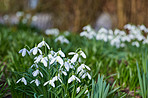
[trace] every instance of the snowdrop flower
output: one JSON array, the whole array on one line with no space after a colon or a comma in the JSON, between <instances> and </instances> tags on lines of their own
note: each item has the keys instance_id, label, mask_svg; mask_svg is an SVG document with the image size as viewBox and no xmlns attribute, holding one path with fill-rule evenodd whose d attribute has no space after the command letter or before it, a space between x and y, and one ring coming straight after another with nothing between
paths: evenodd
<instances>
[{"instance_id":1,"label":"snowdrop flower","mask_svg":"<svg viewBox=\"0 0 148 98\"><path fill-rule=\"evenodd\" d=\"M67 62L64 63L64 66L67 71L69 71L70 67L72 70L74 67L72 64L67 61ZM62 67L62 66L61 65L61 67Z\"/></svg>"},{"instance_id":2,"label":"snowdrop flower","mask_svg":"<svg viewBox=\"0 0 148 98\"><path fill-rule=\"evenodd\" d=\"M49 84L54 87L55 87L54 81L52 80L50 80L46 82L45 81L44 85L45 87L48 83Z\"/></svg>"},{"instance_id":3,"label":"snowdrop flower","mask_svg":"<svg viewBox=\"0 0 148 98\"><path fill-rule=\"evenodd\" d=\"M80 91L80 85L76 90L77 93L81 92Z\"/></svg>"},{"instance_id":4,"label":"snowdrop flower","mask_svg":"<svg viewBox=\"0 0 148 98\"><path fill-rule=\"evenodd\" d=\"M38 70L35 70L32 74L35 78L39 73L43 78L43 74L37 69Z\"/></svg>"},{"instance_id":5,"label":"snowdrop flower","mask_svg":"<svg viewBox=\"0 0 148 98\"><path fill-rule=\"evenodd\" d=\"M30 68L34 67L38 68L38 65L37 64L33 64Z\"/></svg>"},{"instance_id":6,"label":"snowdrop flower","mask_svg":"<svg viewBox=\"0 0 148 98\"><path fill-rule=\"evenodd\" d=\"M82 75L82 79L84 79L87 75L88 77L91 81L91 77L89 73L87 72Z\"/></svg>"},{"instance_id":7,"label":"snowdrop flower","mask_svg":"<svg viewBox=\"0 0 148 98\"><path fill-rule=\"evenodd\" d=\"M79 78L78 78L74 75L73 75L68 79L68 83L70 83L75 80L78 80L76 81L81 82Z\"/></svg>"},{"instance_id":8,"label":"snowdrop flower","mask_svg":"<svg viewBox=\"0 0 148 98\"><path fill-rule=\"evenodd\" d=\"M141 45L136 41L137 42L132 42L132 45L138 47Z\"/></svg>"},{"instance_id":9,"label":"snowdrop flower","mask_svg":"<svg viewBox=\"0 0 148 98\"><path fill-rule=\"evenodd\" d=\"M43 40L43 41L39 43L37 47L41 47L46 45L47 48L50 49L49 45Z\"/></svg>"},{"instance_id":10,"label":"snowdrop flower","mask_svg":"<svg viewBox=\"0 0 148 98\"><path fill-rule=\"evenodd\" d=\"M77 54L80 53L80 54L83 58L87 58L86 57L85 53L81 50L77 53L73 52L68 53L68 55L74 55L71 60L71 63L77 62L75 61L77 60L79 55Z\"/></svg>"},{"instance_id":11,"label":"snowdrop flower","mask_svg":"<svg viewBox=\"0 0 148 98\"><path fill-rule=\"evenodd\" d=\"M23 58L26 54L27 51L30 56L30 52L25 48L22 49L18 52L21 53L22 53Z\"/></svg>"},{"instance_id":12,"label":"snowdrop flower","mask_svg":"<svg viewBox=\"0 0 148 98\"><path fill-rule=\"evenodd\" d=\"M25 78L23 77L19 79L16 83L19 83L20 81L24 83L26 86L27 84L27 82Z\"/></svg>"},{"instance_id":13,"label":"snowdrop flower","mask_svg":"<svg viewBox=\"0 0 148 98\"><path fill-rule=\"evenodd\" d=\"M34 82L35 82L36 86L39 86L40 82L38 79L34 79L36 80L32 80L30 83L30 84Z\"/></svg>"},{"instance_id":14,"label":"snowdrop flower","mask_svg":"<svg viewBox=\"0 0 148 98\"><path fill-rule=\"evenodd\" d=\"M48 29L44 32L48 35L52 35L57 36L59 35L59 30L55 28L51 29Z\"/></svg>"},{"instance_id":15,"label":"snowdrop flower","mask_svg":"<svg viewBox=\"0 0 148 98\"><path fill-rule=\"evenodd\" d=\"M54 56L57 56L58 54L62 57L65 57L65 55L61 50L61 48L57 53L56 52Z\"/></svg>"},{"instance_id":16,"label":"snowdrop flower","mask_svg":"<svg viewBox=\"0 0 148 98\"><path fill-rule=\"evenodd\" d=\"M37 47L35 47L31 49L30 52L31 54L33 51L33 55L36 55L39 50L40 55L41 53L42 55L42 51Z\"/></svg>"},{"instance_id":17,"label":"snowdrop flower","mask_svg":"<svg viewBox=\"0 0 148 98\"><path fill-rule=\"evenodd\" d=\"M63 60L60 56L56 56L58 57L53 58L50 63L51 64L53 64L55 61L62 65L63 65Z\"/></svg>"},{"instance_id":18,"label":"snowdrop flower","mask_svg":"<svg viewBox=\"0 0 148 98\"><path fill-rule=\"evenodd\" d=\"M78 73L82 70L86 68L87 70L91 70L87 65L83 64L81 64L77 69L77 73Z\"/></svg>"},{"instance_id":19,"label":"snowdrop flower","mask_svg":"<svg viewBox=\"0 0 148 98\"><path fill-rule=\"evenodd\" d=\"M85 30L89 32L93 29L90 27L92 26L88 25L84 27L83 26L83 30Z\"/></svg>"},{"instance_id":20,"label":"snowdrop flower","mask_svg":"<svg viewBox=\"0 0 148 98\"><path fill-rule=\"evenodd\" d=\"M50 80L44 83L44 86L48 84L49 84L54 87L55 87L55 86L54 82L58 80L62 83L62 80L61 80L59 75L54 77L53 76L52 80Z\"/></svg>"},{"instance_id":21,"label":"snowdrop flower","mask_svg":"<svg viewBox=\"0 0 148 98\"><path fill-rule=\"evenodd\" d=\"M68 44L69 42L69 40L65 38L65 37L61 35L62 36L60 36L55 39L55 43L56 42L60 41L62 44L64 43Z\"/></svg>"},{"instance_id":22,"label":"snowdrop flower","mask_svg":"<svg viewBox=\"0 0 148 98\"><path fill-rule=\"evenodd\" d=\"M44 66L47 67L47 61L48 61L47 57L43 57L45 58L41 58L41 64L42 62Z\"/></svg>"},{"instance_id":23,"label":"snowdrop flower","mask_svg":"<svg viewBox=\"0 0 148 98\"><path fill-rule=\"evenodd\" d=\"M33 59L35 59L34 63L36 63L40 62L40 60L44 57L41 55L38 56Z\"/></svg>"}]
</instances>

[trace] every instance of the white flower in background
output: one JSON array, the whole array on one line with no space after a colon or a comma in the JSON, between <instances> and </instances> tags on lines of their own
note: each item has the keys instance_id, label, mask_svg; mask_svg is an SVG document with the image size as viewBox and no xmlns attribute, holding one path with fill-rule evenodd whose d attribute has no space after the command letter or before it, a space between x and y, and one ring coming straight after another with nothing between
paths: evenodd
<instances>
[{"instance_id":1,"label":"white flower in background","mask_svg":"<svg viewBox=\"0 0 148 98\"><path fill-rule=\"evenodd\" d=\"M42 62L44 66L47 67L48 62L47 64L48 60L47 57L43 57L45 58L41 58L41 64Z\"/></svg>"},{"instance_id":2,"label":"white flower in background","mask_svg":"<svg viewBox=\"0 0 148 98\"><path fill-rule=\"evenodd\" d=\"M39 43L37 47L40 47L45 46L49 49L50 49L49 45L43 40L43 41Z\"/></svg>"},{"instance_id":3,"label":"white flower in background","mask_svg":"<svg viewBox=\"0 0 148 98\"><path fill-rule=\"evenodd\" d=\"M36 80L32 80L30 83L30 84L34 82L35 82L36 86L39 86L40 82L38 79L34 79Z\"/></svg>"},{"instance_id":4,"label":"white flower in background","mask_svg":"<svg viewBox=\"0 0 148 98\"><path fill-rule=\"evenodd\" d=\"M83 64L82 64L77 68L77 72L78 74L81 70L86 69L90 71L91 70L87 65Z\"/></svg>"},{"instance_id":5,"label":"white flower in background","mask_svg":"<svg viewBox=\"0 0 148 98\"><path fill-rule=\"evenodd\" d=\"M64 34L65 36L69 36L70 34L70 32L69 31L65 31Z\"/></svg>"},{"instance_id":6,"label":"white flower in background","mask_svg":"<svg viewBox=\"0 0 148 98\"><path fill-rule=\"evenodd\" d=\"M45 32L46 35L51 35L58 36L59 34L59 30L55 28L51 29L47 29Z\"/></svg>"},{"instance_id":7,"label":"white flower in background","mask_svg":"<svg viewBox=\"0 0 148 98\"><path fill-rule=\"evenodd\" d=\"M20 81L24 83L26 86L27 84L27 82L25 78L23 77L19 79L16 83L19 83Z\"/></svg>"},{"instance_id":8,"label":"white flower in background","mask_svg":"<svg viewBox=\"0 0 148 98\"><path fill-rule=\"evenodd\" d=\"M108 30L104 28L102 28L97 32L99 33L103 33L107 34L108 32Z\"/></svg>"},{"instance_id":9,"label":"white flower in background","mask_svg":"<svg viewBox=\"0 0 148 98\"><path fill-rule=\"evenodd\" d=\"M81 82L79 78L74 75L73 75L68 79L68 83L70 83L75 80L78 80L76 81Z\"/></svg>"},{"instance_id":10,"label":"white flower in background","mask_svg":"<svg viewBox=\"0 0 148 98\"><path fill-rule=\"evenodd\" d=\"M39 70L40 69L35 70L32 74L35 78L38 74L40 74L42 78L43 76L43 75Z\"/></svg>"},{"instance_id":11,"label":"white flower in background","mask_svg":"<svg viewBox=\"0 0 148 98\"><path fill-rule=\"evenodd\" d=\"M42 51L37 47L35 47L31 49L30 52L31 54L33 51L33 55L36 55L39 50L40 55L41 53L42 55Z\"/></svg>"},{"instance_id":12,"label":"white flower in background","mask_svg":"<svg viewBox=\"0 0 148 98\"><path fill-rule=\"evenodd\" d=\"M21 53L22 53L23 58L26 54L27 51L30 56L30 52L25 48L22 49L18 52Z\"/></svg>"},{"instance_id":13,"label":"white flower in background","mask_svg":"<svg viewBox=\"0 0 148 98\"><path fill-rule=\"evenodd\" d=\"M73 63L77 61L79 55L80 54L83 58L87 58L86 57L85 53L81 50L77 53L73 52L68 53L68 55L74 55L71 60L71 63ZM78 53L79 53L79 54L78 54Z\"/></svg>"},{"instance_id":14,"label":"white flower in background","mask_svg":"<svg viewBox=\"0 0 148 98\"><path fill-rule=\"evenodd\" d=\"M77 93L81 92L80 91L80 85L76 90Z\"/></svg>"},{"instance_id":15,"label":"white flower in background","mask_svg":"<svg viewBox=\"0 0 148 98\"><path fill-rule=\"evenodd\" d=\"M62 36L57 37L55 40L55 42L59 42L58 41L63 44L64 43L68 44L69 42L69 40L65 38L65 37L61 35Z\"/></svg>"},{"instance_id":16,"label":"white flower in background","mask_svg":"<svg viewBox=\"0 0 148 98\"><path fill-rule=\"evenodd\" d=\"M24 12L18 11L17 13L16 11L16 16L19 17L23 16L24 14Z\"/></svg>"},{"instance_id":17,"label":"white flower in background","mask_svg":"<svg viewBox=\"0 0 148 98\"><path fill-rule=\"evenodd\" d=\"M132 42L132 45L138 47L140 46L139 42L135 41L137 42Z\"/></svg>"},{"instance_id":18,"label":"white flower in background","mask_svg":"<svg viewBox=\"0 0 148 98\"><path fill-rule=\"evenodd\" d=\"M62 65L63 65L63 60L60 56L56 56L58 57L53 58L50 63L50 65L54 63L55 61Z\"/></svg>"}]
</instances>

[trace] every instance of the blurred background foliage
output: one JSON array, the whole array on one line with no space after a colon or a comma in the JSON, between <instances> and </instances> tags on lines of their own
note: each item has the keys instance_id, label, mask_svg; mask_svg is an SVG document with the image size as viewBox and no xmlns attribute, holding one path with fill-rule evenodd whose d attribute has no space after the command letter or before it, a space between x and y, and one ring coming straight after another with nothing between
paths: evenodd
<instances>
[{"instance_id":1,"label":"blurred background foliage","mask_svg":"<svg viewBox=\"0 0 148 98\"><path fill-rule=\"evenodd\" d=\"M148 6L148 1L146 0L49 0L22 0L24 1L18 0L0 0L0 15L7 14L9 13L10 14L16 13L18 11L23 11L28 13L28 12L33 14L38 13L49 13L52 17L53 28L54 27L58 28L61 30L70 30L74 32L80 31L82 27L88 24L95 26L96 21L98 17L101 13L105 11L109 13L114 19L113 20L113 24L112 28L116 27L121 28L126 24L128 23L139 24L146 24L144 25L148 26L148 18L147 20L148 14L148 9L147 4ZM37 6L35 8L35 3L30 3L32 2L36 2Z\"/></svg>"}]
</instances>

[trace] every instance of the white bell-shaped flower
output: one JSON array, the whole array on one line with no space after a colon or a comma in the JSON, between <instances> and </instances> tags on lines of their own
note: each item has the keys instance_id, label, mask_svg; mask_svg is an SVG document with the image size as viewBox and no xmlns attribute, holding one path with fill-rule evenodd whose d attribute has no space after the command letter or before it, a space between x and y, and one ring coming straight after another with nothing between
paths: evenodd
<instances>
[{"instance_id":1,"label":"white bell-shaped flower","mask_svg":"<svg viewBox=\"0 0 148 98\"><path fill-rule=\"evenodd\" d=\"M62 65L63 65L63 60L60 56L56 56L58 57L53 58L50 63L51 64L53 64L55 61Z\"/></svg>"},{"instance_id":2,"label":"white bell-shaped flower","mask_svg":"<svg viewBox=\"0 0 148 98\"><path fill-rule=\"evenodd\" d=\"M30 52L31 54L33 51L33 55L36 55L39 50L40 55L41 53L42 55L42 51L37 47L35 47L31 49Z\"/></svg>"},{"instance_id":3,"label":"white bell-shaped flower","mask_svg":"<svg viewBox=\"0 0 148 98\"><path fill-rule=\"evenodd\" d=\"M18 52L21 53L22 53L23 58L26 54L27 51L30 56L30 52L25 48L22 49Z\"/></svg>"},{"instance_id":4,"label":"white bell-shaped flower","mask_svg":"<svg viewBox=\"0 0 148 98\"><path fill-rule=\"evenodd\" d=\"M55 87L54 81L52 80L50 80L46 82L45 81L44 85L45 87L48 83L49 84L54 87Z\"/></svg>"},{"instance_id":5,"label":"white bell-shaped flower","mask_svg":"<svg viewBox=\"0 0 148 98\"><path fill-rule=\"evenodd\" d=\"M89 73L87 72L82 75L82 79L84 79L87 75L88 77L91 81L91 77Z\"/></svg>"},{"instance_id":6,"label":"white bell-shaped flower","mask_svg":"<svg viewBox=\"0 0 148 98\"><path fill-rule=\"evenodd\" d=\"M30 84L34 82L35 82L36 86L39 86L40 82L38 79L34 79L36 80L32 80L30 83Z\"/></svg>"},{"instance_id":7,"label":"white bell-shaped flower","mask_svg":"<svg viewBox=\"0 0 148 98\"><path fill-rule=\"evenodd\" d=\"M43 40L43 41L39 43L37 47L41 47L46 45L47 48L50 49L49 45Z\"/></svg>"},{"instance_id":8,"label":"white bell-shaped flower","mask_svg":"<svg viewBox=\"0 0 148 98\"><path fill-rule=\"evenodd\" d=\"M43 76L43 75L38 69L36 70L31 74L35 77L39 74L40 74L42 78Z\"/></svg>"},{"instance_id":9,"label":"white bell-shaped flower","mask_svg":"<svg viewBox=\"0 0 148 98\"><path fill-rule=\"evenodd\" d=\"M35 59L34 63L39 63L40 61L43 57L44 56L40 55L34 58L34 61Z\"/></svg>"},{"instance_id":10,"label":"white bell-shaped flower","mask_svg":"<svg viewBox=\"0 0 148 98\"><path fill-rule=\"evenodd\" d=\"M45 58L41 58L41 62L43 63L45 67L47 67L47 63L48 61L47 57L43 57Z\"/></svg>"},{"instance_id":11,"label":"white bell-shaped flower","mask_svg":"<svg viewBox=\"0 0 148 98\"><path fill-rule=\"evenodd\" d=\"M76 81L81 82L79 78L78 78L74 75L73 75L68 79L68 83L70 83L75 80L78 80Z\"/></svg>"},{"instance_id":12,"label":"white bell-shaped flower","mask_svg":"<svg viewBox=\"0 0 148 98\"><path fill-rule=\"evenodd\" d=\"M23 77L19 79L16 83L19 83L20 81L24 83L26 86L27 84L27 82L25 78Z\"/></svg>"},{"instance_id":13,"label":"white bell-shaped flower","mask_svg":"<svg viewBox=\"0 0 148 98\"><path fill-rule=\"evenodd\" d=\"M91 70L90 67L86 66L88 65L82 64L77 68L77 73L78 73L82 70L84 69Z\"/></svg>"}]
</instances>

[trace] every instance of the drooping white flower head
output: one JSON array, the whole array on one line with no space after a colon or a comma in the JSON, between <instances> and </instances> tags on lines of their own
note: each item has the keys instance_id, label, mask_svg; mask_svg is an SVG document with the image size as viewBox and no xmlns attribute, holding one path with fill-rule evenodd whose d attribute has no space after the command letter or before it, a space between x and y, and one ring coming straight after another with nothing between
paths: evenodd
<instances>
[{"instance_id":1,"label":"drooping white flower head","mask_svg":"<svg viewBox=\"0 0 148 98\"><path fill-rule=\"evenodd\" d=\"M48 83L49 84L53 87L55 87L54 81L52 80L50 80L46 82L45 81L44 85L45 87Z\"/></svg>"},{"instance_id":2,"label":"drooping white flower head","mask_svg":"<svg viewBox=\"0 0 148 98\"><path fill-rule=\"evenodd\" d=\"M41 64L42 62L44 66L47 67L47 63L48 61L47 57L43 57L45 58L41 58Z\"/></svg>"},{"instance_id":3,"label":"drooping white flower head","mask_svg":"<svg viewBox=\"0 0 148 98\"><path fill-rule=\"evenodd\" d=\"M34 82L35 82L36 86L39 86L40 82L38 79L34 79L36 80L32 80L30 83L30 84Z\"/></svg>"},{"instance_id":4,"label":"drooping white flower head","mask_svg":"<svg viewBox=\"0 0 148 98\"><path fill-rule=\"evenodd\" d=\"M30 52L31 54L33 51L33 55L36 55L39 50L40 55L41 53L42 55L42 51L37 47L35 47L31 49Z\"/></svg>"},{"instance_id":5,"label":"drooping white flower head","mask_svg":"<svg viewBox=\"0 0 148 98\"><path fill-rule=\"evenodd\" d=\"M30 56L30 52L25 48L22 49L18 52L21 53L22 53L23 58L26 54L27 51Z\"/></svg>"},{"instance_id":6,"label":"drooping white flower head","mask_svg":"<svg viewBox=\"0 0 148 98\"><path fill-rule=\"evenodd\" d=\"M73 52L68 53L68 55L74 55L71 60L71 64L72 63L76 62L79 56L80 53L80 56L84 57L82 58L86 58L86 57L85 53L81 50L77 53ZM78 53L79 53L79 54L78 55Z\"/></svg>"},{"instance_id":7,"label":"drooping white flower head","mask_svg":"<svg viewBox=\"0 0 148 98\"><path fill-rule=\"evenodd\" d=\"M73 75L68 79L68 83L70 83L75 80L78 80L76 81L81 82L79 78L74 75Z\"/></svg>"},{"instance_id":8,"label":"drooping white flower head","mask_svg":"<svg viewBox=\"0 0 148 98\"><path fill-rule=\"evenodd\" d=\"M55 61L62 65L63 65L63 60L60 56L56 56L58 57L53 58L50 63L50 65L54 63Z\"/></svg>"},{"instance_id":9,"label":"drooping white flower head","mask_svg":"<svg viewBox=\"0 0 148 98\"><path fill-rule=\"evenodd\" d=\"M38 74L40 74L42 78L43 76L43 75L39 70L40 69L35 70L32 74L35 78Z\"/></svg>"},{"instance_id":10,"label":"drooping white flower head","mask_svg":"<svg viewBox=\"0 0 148 98\"><path fill-rule=\"evenodd\" d=\"M78 73L82 70L84 69L91 70L90 67L86 66L88 65L82 64L77 68L77 73Z\"/></svg>"},{"instance_id":11,"label":"drooping white flower head","mask_svg":"<svg viewBox=\"0 0 148 98\"><path fill-rule=\"evenodd\" d=\"M37 47L40 47L45 46L49 49L50 49L49 45L43 40L43 41L39 43Z\"/></svg>"},{"instance_id":12,"label":"drooping white flower head","mask_svg":"<svg viewBox=\"0 0 148 98\"><path fill-rule=\"evenodd\" d=\"M40 55L34 58L34 61L35 59L34 63L39 63L43 57L43 55Z\"/></svg>"},{"instance_id":13,"label":"drooping white flower head","mask_svg":"<svg viewBox=\"0 0 148 98\"><path fill-rule=\"evenodd\" d=\"M16 83L19 83L20 81L24 83L26 86L27 84L27 82L25 78L23 77L19 79Z\"/></svg>"},{"instance_id":14,"label":"drooping white flower head","mask_svg":"<svg viewBox=\"0 0 148 98\"><path fill-rule=\"evenodd\" d=\"M84 79L87 75L88 77L91 81L91 77L89 73L87 72L82 75L82 79Z\"/></svg>"}]
</instances>

